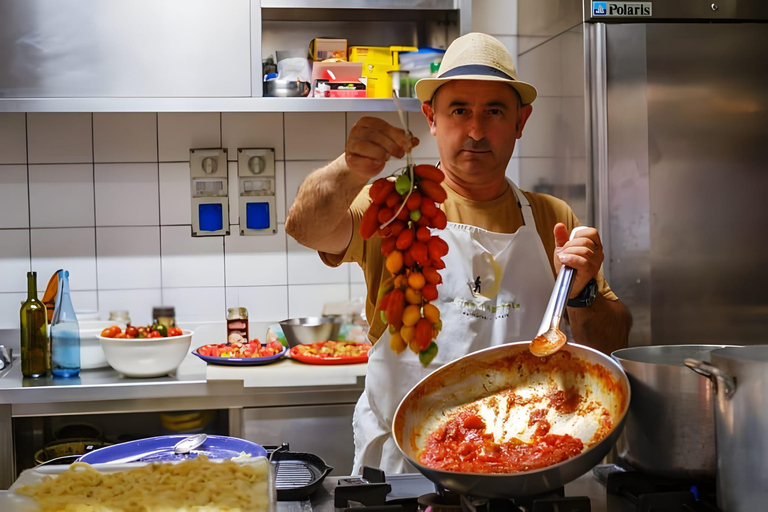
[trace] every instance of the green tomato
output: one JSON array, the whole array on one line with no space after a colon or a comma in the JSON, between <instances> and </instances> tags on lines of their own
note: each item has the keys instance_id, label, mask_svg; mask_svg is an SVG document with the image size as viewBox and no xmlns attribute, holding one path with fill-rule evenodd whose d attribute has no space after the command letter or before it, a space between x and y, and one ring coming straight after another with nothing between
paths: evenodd
<instances>
[{"instance_id":1,"label":"green tomato","mask_svg":"<svg viewBox=\"0 0 768 512\"><path fill-rule=\"evenodd\" d=\"M419 359L422 365L425 367L434 359L438 352L438 348L435 342L433 340L428 348L424 350L419 353Z\"/></svg>"},{"instance_id":2,"label":"green tomato","mask_svg":"<svg viewBox=\"0 0 768 512\"><path fill-rule=\"evenodd\" d=\"M411 184L410 179L407 174L402 174L396 179L395 186L395 190L399 193L397 194L403 195L407 194L410 190Z\"/></svg>"},{"instance_id":3,"label":"green tomato","mask_svg":"<svg viewBox=\"0 0 768 512\"><path fill-rule=\"evenodd\" d=\"M419 209L410 212L409 216L411 221L415 222L419 221L422 215Z\"/></svg>"}]
</instances>

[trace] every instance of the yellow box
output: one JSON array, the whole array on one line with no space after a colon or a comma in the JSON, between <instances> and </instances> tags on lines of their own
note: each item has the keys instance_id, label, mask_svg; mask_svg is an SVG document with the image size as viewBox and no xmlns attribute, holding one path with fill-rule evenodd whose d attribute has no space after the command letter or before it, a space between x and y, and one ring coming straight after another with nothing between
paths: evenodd
<instances>
[{"instance_id":1,"label":"yellow box","mask_svg":"<svg viewBox=\"0 0 768 512\"><path fill-rule=\"evenodd\" d=\"M310 42L309 49L310 58L314 61L321 61L334 58L346 61L347 59L347 39L342 39L316 38Z\"/></svg>"},{"instance_id":2,"label":"yellow box","mask_svg":"<svg viewBox=\"0 0 768 512\"><path fill-rule=\"evenodd\" d=\"M371 98L388 98L392 96L392 86L391 77L387 72L399 69L399 52L418 51L417 47L399 46L380 47L366 46L350 46L349 51L349 61L354 62L363 62L362 75L366 83L366 97Z\"/></svg>"}]
</instances>

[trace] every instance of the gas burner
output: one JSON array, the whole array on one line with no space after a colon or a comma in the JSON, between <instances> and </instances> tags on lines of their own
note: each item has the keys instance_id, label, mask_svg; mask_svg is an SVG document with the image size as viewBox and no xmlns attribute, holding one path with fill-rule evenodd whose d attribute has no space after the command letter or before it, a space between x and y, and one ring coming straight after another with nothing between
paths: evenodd
<instances>
[{"instance_id":1,"label":"gas burner","mask_svg":"<svg viewBox=\"0 0 768 512\"><path fill-rule=\"evenodd\" d=\"M436 493L412 494L408 497L403 497L403 493L398 493L396 487L403 485L406 481L416 479L423 482L428 482L425 477L418 475L395 475L390 477L389 483L381 470L364 467L362 478L340 478L334 492L334 506L344 512L591 512L590 500L585 497L565 497L563 488L541 495L511 499L489 499L464 496L442 489L430 484L435 489Z\"/></svg>"},{"instance_id":2,"label":"gas burner","mask_svg":"<svg viewBox=\"0 0 768 512\"><path fill-rule=\"evenodd\" d=\"M651 475L611 464L596 466L593 470L594 475L605 485L609 494L621 496L635 505L638 512L720 512L716 505L715 488L711 482L691 482L671 480L667 478Z\"/></svg>"}]
</instances>

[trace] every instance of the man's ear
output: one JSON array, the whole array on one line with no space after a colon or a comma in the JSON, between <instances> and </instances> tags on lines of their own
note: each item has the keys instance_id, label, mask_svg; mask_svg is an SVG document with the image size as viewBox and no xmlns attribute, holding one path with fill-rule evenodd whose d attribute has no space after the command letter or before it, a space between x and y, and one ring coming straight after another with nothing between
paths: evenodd
<instances>
[{"instance_id":1,"label":"man's ear","mask_svg":"<svg viewBox=\"0 0 768 512\"><path fill-rule=\"evenodd\" d=\"M517 131L516 138L519 139L522 137L524 127L531 114L533 109L532 105L529 104L521 107L518 112L517 123Z\"/></svg>"},{"instance_id":2,"label":"man's ear","mask_svg":"<svg viewBox=\"0 0 768 512\"><path fill-rule=\"evenodd\" d=\"M422 105L422 112L425 116L428 122L430 128L430 132L433 137L436 133L435 130L435 122L434 111L431 102L423 102Z\"/></svg>"}]
</instances>

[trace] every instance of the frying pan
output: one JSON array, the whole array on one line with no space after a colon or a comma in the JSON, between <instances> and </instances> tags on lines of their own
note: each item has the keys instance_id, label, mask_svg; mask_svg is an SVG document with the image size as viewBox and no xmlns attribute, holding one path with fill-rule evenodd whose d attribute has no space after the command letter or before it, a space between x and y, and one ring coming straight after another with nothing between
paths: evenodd
<instances>
[{"instance_id":1,"label":"frying pan","mask_svg":"<svg viewBox=\"0 0 768 512\"><path fill-rule=\"evenodd\" d=\"M621 367L609 357L591 348L570 343L555 354L540 359L529 353L529 342L518 342L485 349L460 358L440 368L419 382L403 399L395 414L392 431L398 447L410 463L429 479L444 488L461 494L484 498L512 498L539 494L559 488L590 470L607 454L621 432L630 400L629 382ZM534 470L512 473L467 473L434 469L420 463L419 458L429 434L446 421L446 417L479 400L487 432L493 431L497 442L501 435L506 441L510 435L528 442L537 425L529 426L530 413L536 409L548 409L547 416L553 434L569 434L582 440L585 448L580 454L562 462ZM547 396L555 387L571 395L577 391L582 397L575 411L566 413L549 406ZM518 405L511 405L507 412L497 413L499 392L512 389L515 394L533 398Z\"/></svg>"}]
</instances>

